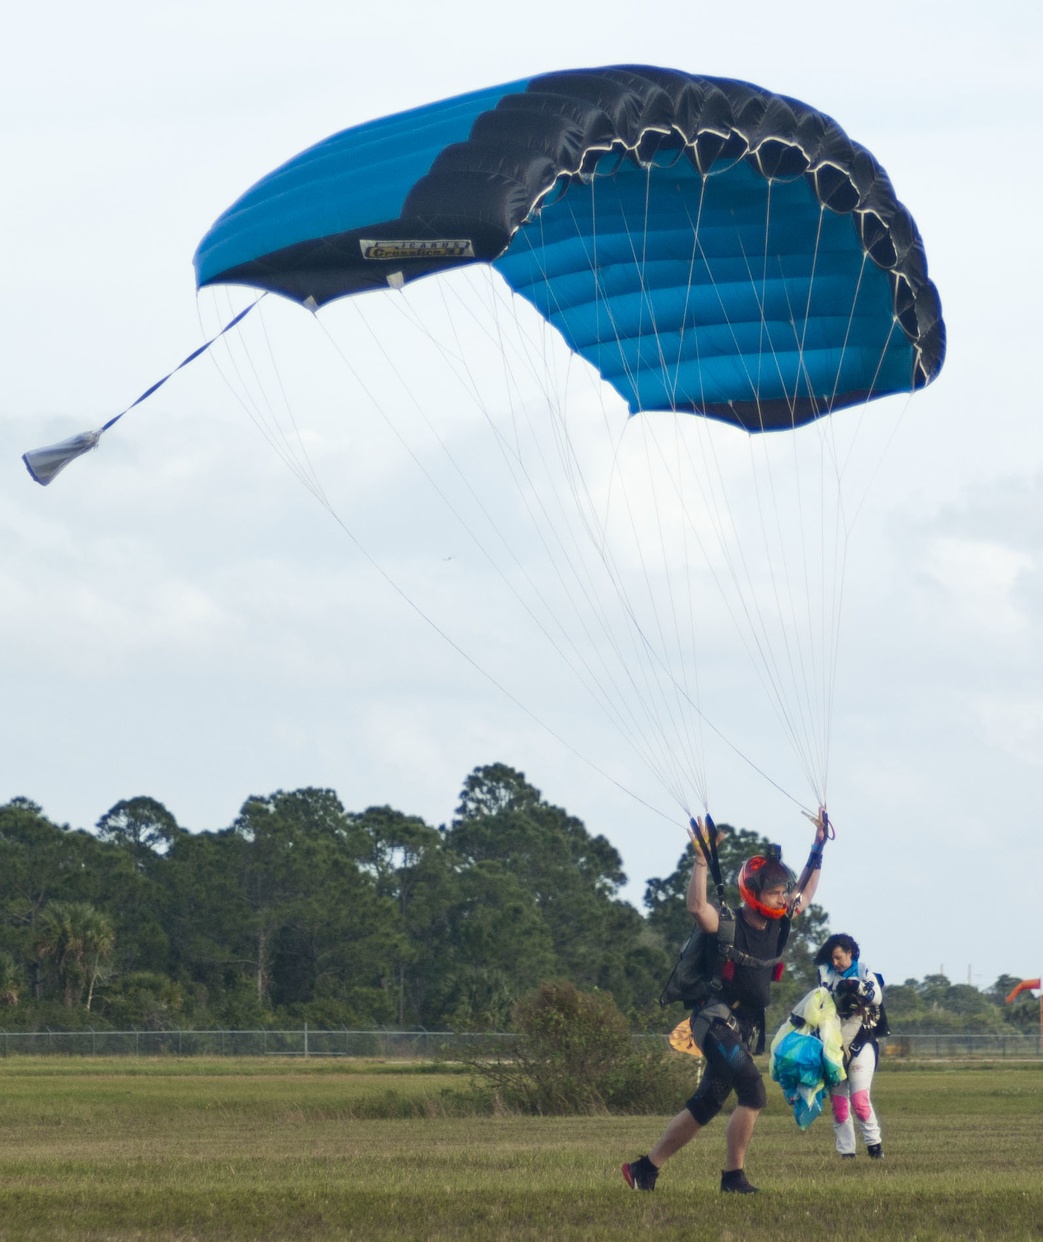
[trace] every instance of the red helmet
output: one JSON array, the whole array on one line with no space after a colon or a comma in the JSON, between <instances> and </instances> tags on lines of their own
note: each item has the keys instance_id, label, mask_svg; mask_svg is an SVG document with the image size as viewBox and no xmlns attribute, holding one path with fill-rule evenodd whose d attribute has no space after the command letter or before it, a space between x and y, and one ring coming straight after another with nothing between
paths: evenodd
<instances>
[{"instance_id":1,"label":"red helmet","mask_svg":"<svg viewBox=\"0 0 1043 1242\"><path fill-rule=\"evenodd\" d=\"M758 855L750 858L741 867L738 878L738 885L741 897L746 903L764 917L771 919L779 919L787 913L786 908L766 905L760 899L760 894L769 889L785 886L787 898L795 883L795 875L781 861L779 855L765 856Z\"/></svg>"}]
</instances>

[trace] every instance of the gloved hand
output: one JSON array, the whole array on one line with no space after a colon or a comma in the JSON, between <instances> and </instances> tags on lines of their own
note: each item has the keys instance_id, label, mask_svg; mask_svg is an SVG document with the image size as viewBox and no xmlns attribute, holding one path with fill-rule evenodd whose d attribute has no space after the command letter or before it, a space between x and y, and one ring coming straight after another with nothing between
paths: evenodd
<instances>
[{"instance_id":1,"label":"gloved hand","mask_svg":"<svg viewBox=\"0 0 1043 1242\"><path fill-rule=\"evenodd\" d=\"M865 983L854 978L840 980L835 989L834 994L835 1005L839 1015L845 1017L861 1011L867 1005L869 990Z\"/></svg>"}]
</instances>

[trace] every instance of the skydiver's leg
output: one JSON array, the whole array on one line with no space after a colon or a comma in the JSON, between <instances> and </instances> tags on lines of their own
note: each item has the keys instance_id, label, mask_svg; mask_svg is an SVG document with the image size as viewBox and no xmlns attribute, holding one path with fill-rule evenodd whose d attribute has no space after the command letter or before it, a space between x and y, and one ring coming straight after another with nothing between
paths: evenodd
<instances>
[{"instance_id":1,"label":"skydiver's leg","mask_svg":"<svg viewBox=\"0 0 1043 1242\"><path fill-rule=\"evenodd\" d=\"M837 1152L842 1156L854 1156L856 1148L854 1125L851 1111L850 1090L849 1081L844 1081L832 1090L830 1094L833 1117L833 1126Z\"/></svg>"},{"instance_id":2,"label":"skydiver's leg","mask_svg":"<svg viewBox=\"0 0 1043 1242\"><path fill-rule=\"evenodd\" d=\"M657 1168L684 1146L719 1113L733 1086L734 1078L730 1058L732 1046L737 1038L728 1027L723 1026L718 1030L716 1023L708 1033L705 1042L706 1065L697 1091L686 1103L685 1109L672 1119L661 1138L648 1154L648 1158Z\"/></svg>"},{"instance_id":3,"label":"skydiver's leg","mask_svg":"<svg viewBox=\"0 0 1043 1242\"><path fill-rule=\"evenodd\" d=\"M868 1147L881 1143L881 1129L870 1098L871 1086L876 1066L876 1049L870 1044L861 1049L848 1068L848 1084L850 1089L851 1111L859 1126L864 1143Z\"/></svg>"},{"instance_id":4,"label":"skydiver's leg","mask_svg":"<svg viewBox=\"0 0 1043 1242\"><path fill-rule=\"evenodd\" d=\"M726 1157L725 1172L743 1169L746 1151L760 1111L740 1104L736 1106L729 1119L726 1135Z\"/></svg>"},{"instance_id":5,"label":"skydiver's leg","mask_svg":"<svg viewBox=\"0 0 1043 1242\"><path fill-rule=\"evenodd\" d=\"M694 1118L687 1107L672 1119L663 1135L647 1155L649 1159L658 1169L669 1158L689 1142L702 1127Z\"/></svg>"},{"instance_id":6,"label":"skydiver's leg","mask_svg":"<svg viewBox=\"0 0 1043 1242\"><path fill-rule=\"evenodd\" d=\"M726 1138L727 1144L725 1174L743 1169L746 1151L754 1129L758 1115L767 1102L763 1079L752 1058L743 1044L737 1040L728 1052L737 1099L737 1104L729 1120Z\"/></svg>"}]
</instances>

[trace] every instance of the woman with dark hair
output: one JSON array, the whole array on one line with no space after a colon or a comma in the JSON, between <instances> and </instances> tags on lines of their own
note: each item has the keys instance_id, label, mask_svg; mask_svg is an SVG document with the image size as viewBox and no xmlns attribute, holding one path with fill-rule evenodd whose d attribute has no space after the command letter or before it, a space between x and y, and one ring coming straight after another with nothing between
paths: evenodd
<instances>
[{"instance_id":1,"label":"woman with dark hair","mask_svg":"<svg viewBox=\"0 0 1043 1242\"><path fill-rule=\"evenodd\" d=\"M845 932L830 936L819 949L814 960L819 969L820 984L832 994L840 1021L847 1079L830 1090L837 1152L844 1158L854 1158L856 1151L855 1123L857 1119L868 1155L877 1159L884 1158L880 1127L870 1096L872 1082L879 1057L878 1037L889 1034L883 1007L883 979L861 962L859 944Z\"/></svg>"}]
</instances>

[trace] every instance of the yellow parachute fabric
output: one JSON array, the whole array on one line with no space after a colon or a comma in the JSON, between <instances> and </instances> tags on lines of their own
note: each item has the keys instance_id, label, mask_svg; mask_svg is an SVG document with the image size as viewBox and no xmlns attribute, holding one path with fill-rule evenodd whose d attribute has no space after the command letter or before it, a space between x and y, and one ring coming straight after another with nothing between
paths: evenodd
<instances>
[{"instance_id":1,"label":"yellow parachute fabric","mask_svg":"<svg viewBox=\"0 0 1043 1242\"><path fill-rule=\"evenodd\" d=\"M668 1041L671 1047L680 1052L697 1057L702 1057L702 1051L695 1042L693 1038L690 1018L686 1018L671 1031L668 1037Z\"/></svg>"}]
</instances>

